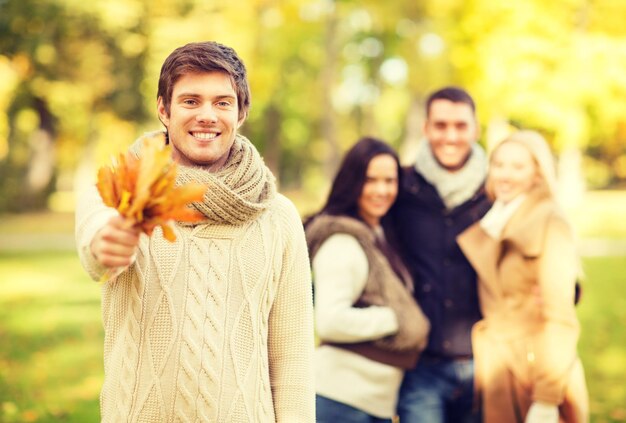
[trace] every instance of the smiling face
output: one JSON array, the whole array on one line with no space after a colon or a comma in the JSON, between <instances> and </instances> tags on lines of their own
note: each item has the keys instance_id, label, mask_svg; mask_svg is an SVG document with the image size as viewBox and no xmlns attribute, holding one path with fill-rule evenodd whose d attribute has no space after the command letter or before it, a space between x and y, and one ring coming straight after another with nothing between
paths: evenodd
<instances>
[{"instance_id":1,"label":"smiling face","mask_svg":"<svg viewBox=\"0 0 626 423\"><path fill-rule=\"evenodd\" d=\"M243 123L244 118L239 119L237 97L230 78L225 72L217 72L189 73L181 76L174 85L168 114L162 98L158 99L158 112L161 120L167 129L173 150L173 159L184 165L202 167L210 171L219 170L227 160L239 126Z\"/></svg>"},{"instance_id":2,"label":"smiling face","mask_svg":"<svg viewBox=\"0 0 626 423\"><path fill-rule=\"evenodd\" d=\"M372 227L378 226L382 217L385 216L395 201L398 193L398 167L396 161L391 155L385 154L381 154L372 158L369 163L367 169L364 183L361 194L358 200L358 212L360 217Z\"/></svg>"},{"instance_id":3,"label":"smiling face","mask_svg":"<svg viewBox=\"0 0 626 423\"><path fill-rule=\"evenodd\" d=\"M453 172L462 168L470 155L472 146L478 139L479 131L475 116L471 106L463 102L454 102L444 99L437 99L431 103L426 121L424 125L424 134L428 140L434 156L438 163L447 170Z\"/></svg>"},{"instance_id":4,"label":"smiling face","mask_svg":"<svg viewBox=\"0 0 626 423\"><path fill-rule=\"evenodd\" d=\"M503 142L494 152L491 160L489 172L489 177L495 199L507 203L519 195L527 192L539 182L540 178L537 165L528 148L516 142Z\"/></svg>"}]
</instances>

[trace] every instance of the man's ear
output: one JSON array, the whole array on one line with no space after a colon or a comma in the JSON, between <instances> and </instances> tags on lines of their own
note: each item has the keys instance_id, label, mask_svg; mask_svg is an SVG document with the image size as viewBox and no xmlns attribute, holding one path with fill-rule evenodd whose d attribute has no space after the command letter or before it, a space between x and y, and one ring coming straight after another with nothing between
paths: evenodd
<instances>
[{"instance_id":1,"label":"man's ear","mask_svg":"<svg viewBox=\"0 0 626 423\"><path fill-rule=\"evenodd\" d=\"M243 116L238 120L237 125L237 129L238 129L242 126L245 121L247 117L247 113L245 113L244 116Z\"/></svg>"},{"instance_id":2,"label":"man's ear","mask_svg":"<svg viewBox=\"0 0 626 423\"><path fill-rule=\"evenodd\" d=\"M167 110L166 109L162 96L159 96L157 100L157 107L158 117L162 124L167 128L169 127L169 114Z\"/></svg>"}]
</instances>

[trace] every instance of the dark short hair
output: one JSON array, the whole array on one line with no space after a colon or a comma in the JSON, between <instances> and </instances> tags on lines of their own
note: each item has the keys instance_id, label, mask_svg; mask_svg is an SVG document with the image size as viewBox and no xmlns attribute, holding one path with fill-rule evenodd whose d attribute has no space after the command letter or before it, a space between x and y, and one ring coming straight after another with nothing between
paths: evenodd
<instances>
[{"instance_id":1,"label":"dark short hair","mask_svg":"<svg viewBox=\"0 0 626 423\"><path fill-rule=\"evenodd\" d=\"M459 87L453 86L448 86L440 89L430 94L426 102L426 116L428 117L430 113L431 104L436 100L447 100L456 103L464 103L470 106L472 113L476 112L475 102L468 92L463 89Z\"/></svg>"},{"instance_id":2,"label":"dark short hair","mask_svg":"<svg viewBox=\"0 0 626 423\"><path fill-rule=\"evenodd\" d=\"M396 162L398 170L398 182L400 185L400 165L397 153L392 147L383 141L372 137L363 137L346 153L341 163L337 173L333 181L330 192L325 205L320 212L331 215L344 215L356 218L361 219L358 213L358 201L363 189L366 179L367 169L371 160L375 157L383 154L393 157Z\"/></svg>"},{"instance_id":3,"label":"dark short hair","mask_svg":"<svg viewBox=\"0 0 626 423\"><path fill-rule=\"evenodd\" d=\"M213 41L188 43L174 50L166 59L162 65L158 85L157 98L161 97L166 111L169 115L174 85L184 74L217 71L226 73L230 78L237 96L239 117L240 120L246 117L250 106L250 93L245 65L233 49Z\"/></svg>"}]
</instances>

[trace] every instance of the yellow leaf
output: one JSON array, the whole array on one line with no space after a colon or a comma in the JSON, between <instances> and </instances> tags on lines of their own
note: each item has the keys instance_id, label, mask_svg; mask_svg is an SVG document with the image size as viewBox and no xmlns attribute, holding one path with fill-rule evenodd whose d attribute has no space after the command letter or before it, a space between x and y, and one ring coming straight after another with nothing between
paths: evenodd
<instances>
[{"instance_id":1,"label":"yellow leaf","mask_svg":"<svg viewBox=\"0 0 626 423\"><path fill-rule=\"evenodd\" d=\"M111 168L107 167L102 167L98 172L98 180L96 185L99 192L103 200L104 204L110 207L117 207L119 200L115 189L115 185L113 181L114 177Z\"/></svg>"},{"instance_id":2,"label":"yellow leaf","mask_svg":"<svg viewBox=\"0 0 626 423\"><path fill-rule=\"evenodd\" d=\"M162 229L164 238L171 242L175 241L176 240L176 236L172 228L166 223L160 225Z\"/></svg>"},{"instance_id":3,"label":"yellow leaf","mask_svg":"<svg viewBox=\"0 0 626 423\"><path fill-rule=\"evenodd\" d=\"M202 201L208 187L199 183L188 183L182 186L176 187L177 164L171 160L171 147L165 145L163 134L144 139L140 159L128 153L119 155L119 160L110 167L104 167L99 170L97 186L104 203L110 207L114 207L136 227L150 236L156 226L161 226L165 240L173 241L177 238L169 223L171 220L183 222L198 222L204 219L203 214L189 207L191 203Z\"/></svg>"},{"instance_id":4,"label":"yellow leaf","mask_svg":"<svg viewBox=\"0 0 626 423\"><path fill-rule=\"evenodd\" d=\"M119 212L123 215L126 215L126 211L127 211L130 205L131 194L130 192L125 190L122 194L119 204L117 208Z\"/></svg>"}]
</instances>

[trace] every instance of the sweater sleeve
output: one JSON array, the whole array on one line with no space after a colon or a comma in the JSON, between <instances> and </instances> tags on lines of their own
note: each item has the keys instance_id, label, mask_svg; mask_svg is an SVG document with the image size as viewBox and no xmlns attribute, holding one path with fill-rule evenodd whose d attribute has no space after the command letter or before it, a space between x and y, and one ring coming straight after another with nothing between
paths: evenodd
<instances>
[{"instance_id":1,"label":"sweater sleeve","mask_svg":"<svg viewBox=\"0 0 626 423\"><path fill-rule=\"evenodd\" d=\"M269 329L268 348L271 386L277 423L313 423L315 419L315 398L313 365L314 337L310 267L302 223L294 206L286 198L279 196L278 201L282 202L282 236L285 240L277 290L269 317Z\"/></svg>"},{"instance_id":2,"label":"sweater sleeve","mask_svg":"<svg viewBox=\"0 0 626 423\"><path fill-rule=\"evenodd\" d=\"M322 244L313 260L313 270L315 289L315 320L317 333L321 339L329 342L352 343L378 339L397 332L398 323L392 308L380 306L372 306L361 308L353 307L363 291L366 283L369 269L367 258L363 249L353 236L346 234L335 234L330 237Z\"/></svg>"},{"instance_id":3,"label":"sweater sleeve","mask_svg":"<svg viewBox=\"0 0 626 423\"><path fill-rule=\"evenodd\" d=\"M573 236L567 223L558 217L552 217L548 223L543 251L539 259L539 282L543 303L544 330L538 334L535 347L536 375L533 393L533 400L557 405L562 402L566 386L572 367L576 361L577 353L576 349L579 332L579 326L576 316L573 299L575 282L578 271L578 261Z\"/></svg>"},{"instance_id":4,"label":"sweater sleeve","mask_svg":"<svg viewBox=\"0 0 626 423\"><path fill-rule=\"evenodd\" d=\"M75 233L76 245L80 262L93 280L98 281L106 272L107 268L98 263L91 252L90 245L96 233L107 223L109 219L117 215L117 211L104 205L95 185L93 185L79 194L75 217Z\"/></svg>"}]
</instances>

